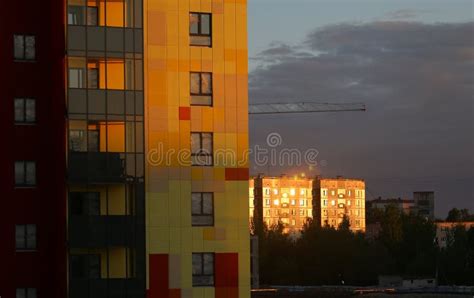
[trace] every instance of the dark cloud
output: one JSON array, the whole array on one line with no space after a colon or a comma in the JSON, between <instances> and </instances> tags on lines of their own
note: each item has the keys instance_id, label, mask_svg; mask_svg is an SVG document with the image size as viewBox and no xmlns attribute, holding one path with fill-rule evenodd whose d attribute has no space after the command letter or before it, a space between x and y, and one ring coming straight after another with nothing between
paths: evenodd
<instances>
[{"instance_id":1,"label":"dark cloud","mask_svg":"<svg viewBox=\"0 0 474 298\"><path fill-rule=\"evenodd\" d=\"M301 148L316 147L320 152L320 158L326 160L329 165L320 169L325 176L338 174L366 178L374 196L383 195L392 196L407 195L412 191L423 189L435 189L438 197L438 214L445 214L448 208L454 206L474 208L474 119L474 23L444 24L429 24L410 22L374 22L332 25L311 32L301 44L294 46L276 43L253 59L260 65L250 74L250 97L252 102L314 101L329 102L365 102L369 108L366 113L313 114L295 117L291 116L253 116L251 124L251 140L255 144L264 142L267 132L278 131L283 137L286 145ZM272 168L272 175L293 170ZM254 168L254 171L267 171L267 168Z\"/></svg>"}]
</instances>

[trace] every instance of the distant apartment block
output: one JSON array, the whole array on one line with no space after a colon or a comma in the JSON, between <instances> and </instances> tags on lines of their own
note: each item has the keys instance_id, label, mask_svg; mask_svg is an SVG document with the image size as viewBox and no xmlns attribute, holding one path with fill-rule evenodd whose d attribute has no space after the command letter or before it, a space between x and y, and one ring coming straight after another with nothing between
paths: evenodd
<instances>
[{"instance_id":1,"label":"distant apartment block","mask_svg":"<svg viewBox=\"0 0 474 298\"><path fill-rule=\"evenodd\" d=\"M416 214L428 219L434 220L434 208L435 204L434 197L434 192L431 191L427 192L413 192L413 199L392 198L384 199L380 198L366 202L368 208L383 210L389 205L394 206L405 214Z\"/></svg>"},{"instance_id":2,"label":"distant apartment block","mask_svg":"<svg viewBox=\"0 0 474 298\"><path fill-rule=\"evenodd\" d=\"M276 225L279 221L283 223L285 232L297 232L301 230L308 219L313 218L322 226L329 226L337 228L342 222L344 217L348 217L352 231L365 231L365 181L356 179L348 179L340 177L334 178L314 178L316 179L292 177L265 177L259 176L250 180L249 196L250 210L249 218L255 223L265 222L267 226Z\"/></svg>"},{"instance_id":3,"label":"distant apartment block","mask_svg":"<svg viewBox=\"0 0 474 298\"><path fill-rule=\"evenodd\" d=\"M385 210L386 207L391 206L389 205L394 206L404 213L406 214L410 214L414 210L415 204L414 200L409 199L395 198L382 199L381 197L371 201L367 201L367 208L370 209L370 208L374 209Z\"/></svg>"},{"instance_id":4,"label":"distant apartment block","mask_svg":"<svg viewBox=\"0 0 474 298\"><path fill-rule=\"evenodd\" d=\"M433 191L418 191L413 193L413 197L415 204L415 211L417 215L424 217L431 220L434 220L434 208L435 204L434 193Z\"/></svg>"},{"instance_id":5,"label":"distant apartment block","mask_svg":"<svg viewBox=\"0 0 474 298\"><path fill-rule=\"evenodd\" d=\"M249 216L252 221L252 217L255 222L265 222L268 227L279 223L283 223L285 232L297 232L302 229L307 219L312 217L312 183L311 179L303 178L296 178L284 176L278 177L265 177L259 176L250 180L249 197L250 212Z\"/></svg>"},{"instance_id":6,"label":"distant apartment block","mask_svg":"<svg viewBox=\"0 0 474 298\"><path fill-rule=\"evenodd\" d=\"M437 222L435 223L436 227L436 240L440 248L446 248L454 235L454 229L459 226L461 226L468 230L471 228L474 228L474 222L472 221L470 222Z\"/></svg>"},{"instance_id":7,"label":"distant apartment block","mask_svg":"<svg viewBox=\"0 0 474 298\"><path fill-rule=\"evenodd\" d=\"M351 231L365 231L366 224L365 221L365 181L357 179L349 179L341 177L331 178L322 178L318 177L312 182L313 192L313 218L323 226L338 227L346 216L349 220Z\"/></svg>"}]
</instances>

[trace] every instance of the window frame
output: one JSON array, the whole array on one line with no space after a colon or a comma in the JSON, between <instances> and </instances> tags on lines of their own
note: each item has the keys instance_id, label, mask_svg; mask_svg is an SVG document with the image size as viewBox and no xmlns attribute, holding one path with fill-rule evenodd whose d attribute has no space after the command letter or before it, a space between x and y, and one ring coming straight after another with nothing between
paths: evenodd
<instances>
[{"instance_id":1,"label":"window frame","mask_svg":"<svg viewBox=\"0 0 474 298\"><path fill-rule=\"evenodd\" d=\"M192 261L194 256L195 255L199 255L201 260L200 263L201 267L200 274L194 274L194 263L192 263L192 287L214 287L215 285L215 274L216 270L215 261L215 253L209 252L198 252L194 253L193 251L192 256ZM211 256L212 256L212 274L205 274L205 264L204 259L206 255ZM204 284L200 283L196 283L195 278L196 277L212 277L212 283Z\"/></svg>"},{"instance_id":2,"label":"window frame","mask_svg":"<svg viewBox=\"0 0 474 298\"><path fill-rule=\"evenodd\" d=\"M15 297L18 298L18 291L24 291L24 293L23 297L28 298L37 298L37 288L22 287L20 288L16 288ZM30 291L30 289L33 292L32 294Z\"/></svg>"},{"instance_id":3,"label":"window frame","mask_svg":"<svg viewBox=\"0 0 474 298\"><path fill-rule=\"evenodd\" d=\"M36 224L16 224L15 227L15 250L18 252L28 252L37 251L38 247L38 228ZM21 228L23 229L22 234L24 243L24 247L20 247L18 242L16 238L18 229L19 229ZM34 239L29 239L28 234L29 236L28 229L30 227L34 227ZM33 244L31 245L28 244Z\"/></svg>"},{"instance_id":4,"label":"window frame","mask_svg":"<svg viewBox=\"0 0 474 298\"><path fill-rule=\"evenodd\" d=\"M14 162L14 170L15 184L15 188L32 188L36 187L37 183L37 168L36 161L26 160L19 160ZM16 164L18 163L22 163L23 165L23 173L22 182L18 183L16 180L17 175L16 170ZM34 167L34 179L33 183L27 183L28 179L28 174L27 167L28 169L28 164L32 164Z\"/></svg>"},{"instance_id":5,"label":"window frame","mask_svg":"<svg viewBox=\"0 0 474 298\"><path fill-rule=\"evenodd\" d=\"M191 140L193 135L199 135L199 152L203 151L203 135L207 134L210 135L211 139L211 152L207 153L194 153L191 147L191 164L193 166L210 166L210 167L214 166L214 155L213 157L214 151L214 136L213 132L191 132ZM208 164L201 164L203 163L195 164L194 162L194 158L192 158L196 156L199 156L210 157L210 163ZM191 144L192 147L192 141Z\"/></svg>"},{"instance_id":6,"label":"window frame","mask_svg":"<svg viewBox=\"0 0 474 298\"><path fill-rule=\"evenodd\" d=\"M37 113L36 98L28 97L15 97L14 100L14 124L17 125L34 125L37 123L37 119L36 115ZM17 120L16 117L16 102L18 101L22 101L22 109L21 113L23 118L23 120ZM32 120L28 120L27 113L27 103L31 101L34 105L33 114L33 118Z\"/></svg>"},{"instance_id":7,"label":"window frame","mask_svg":"<svg viewBox=\"0 0 474 298\"><path fill-rule=\"evenodd\" d=\"M34 34L13 34L13 58L15 62L36 62L37 58L37 50L36 35ZM32 37L34 41L34 45L33 50L34 57L32 58L27 58L26 51L27 47L26 42L27 37ZM16 57L16 52L15 47L16 49L15 41L17 36L22 37L23 42L22 45L22 53L21 57Z\"/></svg>"},{"instance_id":8,"label":"window frame","mask_svg":"<svg viewBox=\"0 0 474 298\"><path fill-rule=\"evenodd\" d=\"M189 30L190 42L190 46L205 47L212 47L212 30L213 26L212 17L212 13L200 12L196 12L192 11L188 13L190 17L194 14L198 16L198 24L197 22L198 29L198 33L192 33L191 30L191 25L190 23ZM209 17L209 34L202 33L202 16L204 15L208 15ZM209 39L209 45L207 45L193 44L192 41L191 37L208 37Z\"/></svg>"},{"instance_id":9,"label":"window frame","mask_svg":"<svg viewBox=\"0 0 474 298\"><path fill-rule=\"evenodd\" d=\"M214 193L212 192L192 192L191 195L191 204L193 204L193 194L199 194L200 196L200 212L202 213L195 213L194 214L193 209L191 205L191 213L192 221L191 219L192 226L200 227L207 226L214 226L215 222L215 210L214 197ZM212 212L213 213L209 214L204 213L204 195L208 195L210 194L211 196L211 200ZM193 218L194 216L199 217L211 217L212 219L212 223L208 224L201 224L195 223L193 222Z\"/></svg>"},{"instance_id":10,"label":"window frame","mask_svg":"<svg viewBox=\"0 0 474 298\"><path fill-rule=\"evenodd\" d=\"M213 73L211 72L190 72L190 105L193 106L213 106L213 88L214 90ZM192 100L194 96L200 96L204 97L205 96L210 97L210 104L201 104L193 103ZM210 77L210 85L211 89L210 93L204 93L203 90L203 75L209 75ZM199 93L193 93L191 88L193 75L197 75L195 74L199 75Z\"/></svg>"}]
</instances>

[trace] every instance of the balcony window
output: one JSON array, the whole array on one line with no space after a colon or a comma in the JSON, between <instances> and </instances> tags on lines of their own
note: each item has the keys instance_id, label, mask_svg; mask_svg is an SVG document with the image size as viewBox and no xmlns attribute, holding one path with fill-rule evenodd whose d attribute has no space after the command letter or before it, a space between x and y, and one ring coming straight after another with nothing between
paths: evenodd
<instances>
[{"instance_id":1,"label":"balcony window","mask_svg":"<svg viewBox=\"0 0 474 298\"><path fill-rule=\"evenodd\" d=\"M14 35L14 59L18 61L34 61L36 58L36 40L35 36L31 35Z\"/></svg>"},{"instance_id":2,"label":"balcony window","mask_svg":"<svg viewBox=\"0 0 474 298\"><path fill-rule=\"evenodd\" d=\"M191 133L191 148L192 166L213 166L213 133Z\"/></svg>"},{"instance_id":3,"label":"balcony window","mask_svg":"<svg viewBox=\"0 0 474 298\"><path fill-rule=\"evenodd\" d=\"M36 162L30 161L17 161L14 168L15 172L15 185L18 187L34 187L36 184Z\"/></svg>"},{"instance_id":4,"label":"balcony window","mask_svg":"<svg viewBox=\"0 0 474 298\"><path fill-rule=\"evenodd\" d=\"M28 224L24 225L16 225L15 228L16 250L19 251L32 250L36 250L37 246L37 229L35 224Z\"/></svg>"},{"instance_id":5,"label":"balcony window","mask_svg":"<svg viewBox=\"0 0 474 298\"><path fill-rule=\"evenodd\" d=\"M211 43L212 37L212 23L211 14L205 13L190 13L190 46L211 46L212 42Z\"/></svg>"},{"instance_id":6,"label":"balcony window","mask_svg":"<svg viewBox=\"0 0 474 298\"><path fill-rule=\"evenodd\" d=\"M16 288L16 298L37 298L37 289L35 288Z\"/></svg>"},{"instance_id":7,"label":"balcony window","mask_svg":"<svg viewBox=\"0 0 474 298\"><path fill-rule=\"evenodd\" d=\"M82 255L71 255L70 268L70 274L73 279L82 279L84 278L97 279L101 277L101 270L100 265L101 259L100 255L91 255L84 254Z\"/></svg>"},{"instance_id":8,"label":"balcony window","mask_svg":"<svg viewBox=\"0 0 474 298\"><path fill-rule=\"evenodd\" d=\"M68 84L69 88L77 88L82 89L86 88L91 89L126 90L142 90L142 77L141 73L143 68L141 60L114 58L95 58L69 57L68 62Z\"/></svg>"},{"instance_id":9,"label":"balcony window","mask_svg":"<svg viewBox=\"0 0 474 298\"><path fill-rule=\"evenodd\" d=\"M71 192L69 198L70 196L70 211L71 215L86 216L96 216L100 215L100 192Z\"/></svg>"},{"instance_id":10,"label":"balcony window","mask_svg":"<svg viewBox=\"0 0 474 298\"><path fill-rule=\"evenodd\" d=\"M137 4L134 8L134 0L69 0L68 13L68 24L71 25L106 26L113 27L141 27L140 8Z\"/></svg>"},{"instance_id":11,"label":"balcony window","mask_svg":"<svg viewBox=\"0 0 474 298\"><path fill-rule=\"evenodd\" d=\"M15 98L14 101L14 112L15 124L34 124L36 121L36 103L35 99L29 98Z\"/></svg>"},{"instance_id":12,"label":"balcony window","mask_svg":"<svg viewBox=\"0 0 474 298\"><path fill-rule=\"evenodd\" d=\"M71 120L69 123L69 150L73 152L114 152L118 153L129 152L135 152L135 135L134 122L110 121L105 122L101 121L95 121Z\"/></svg>"},{"instance_id":13,"label":"balcony window","mask_svg":"<svg viewBox=\"0 0 474 298\"><path fill-rule=\"evenodd\" d=\"M214 226L214 210L213 197L213 193L197 193L192 193L192 226Z\"/></svg>"},{"instance_id":14,"label":"balcony window","mask_svg":"<svg viewBox=\"0 0 474 298\"><path fill-rule=\"evenodd\" d=\"M192 72L190 75L190 87L191 105L195 105L212 106L212 73L202 73Z\"/></svg>"},{"instance_id":15,"label":"balcony window","mask_svg":"<svg viewBox=\"0 0 474 298\"><path fill-rule=\"evenodd\" d=\"M214 286L214 253L192 253L192 278L193 286L197 287L202 286Z\"/></svg>"}]
</instances>

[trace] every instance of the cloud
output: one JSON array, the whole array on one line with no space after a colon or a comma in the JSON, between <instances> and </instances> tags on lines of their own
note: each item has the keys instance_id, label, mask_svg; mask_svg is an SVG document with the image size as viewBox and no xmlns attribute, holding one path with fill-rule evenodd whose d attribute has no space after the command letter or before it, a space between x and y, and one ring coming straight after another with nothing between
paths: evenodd
<instances>
[{"instance_id":1,"label":"cloud","mask_svg":"<svg viewBox=\"0 0 474 298\"><path fill-rule=\"evenodd\" d=\"M284 116L264 120L263 116L256 116L251 124L254 128L251 137L254 143L263 138L265 133L277 129L288 142L305 147L316 147L329 164L322 172L327 175L345 174L367 178L373 188L396 196L403 192L416 190L407 188L434 188L442 196L464 189L456 199L444 198L445 205L471 197L470 207L474 209L474 189L472 185L474 178L473 140L474 126L474 23L447 23L429 24L414 22L372 22L368 23L346 23L327 26L311 32L304 41L297 45L274 44L255 58L259 65L250 75L250 97L253 102L313 101L332 102L365 102L369 108L367 113L316 114L292 118ZM405 182L395 186L393 180Z\"/></svg>"}]
</instances>

